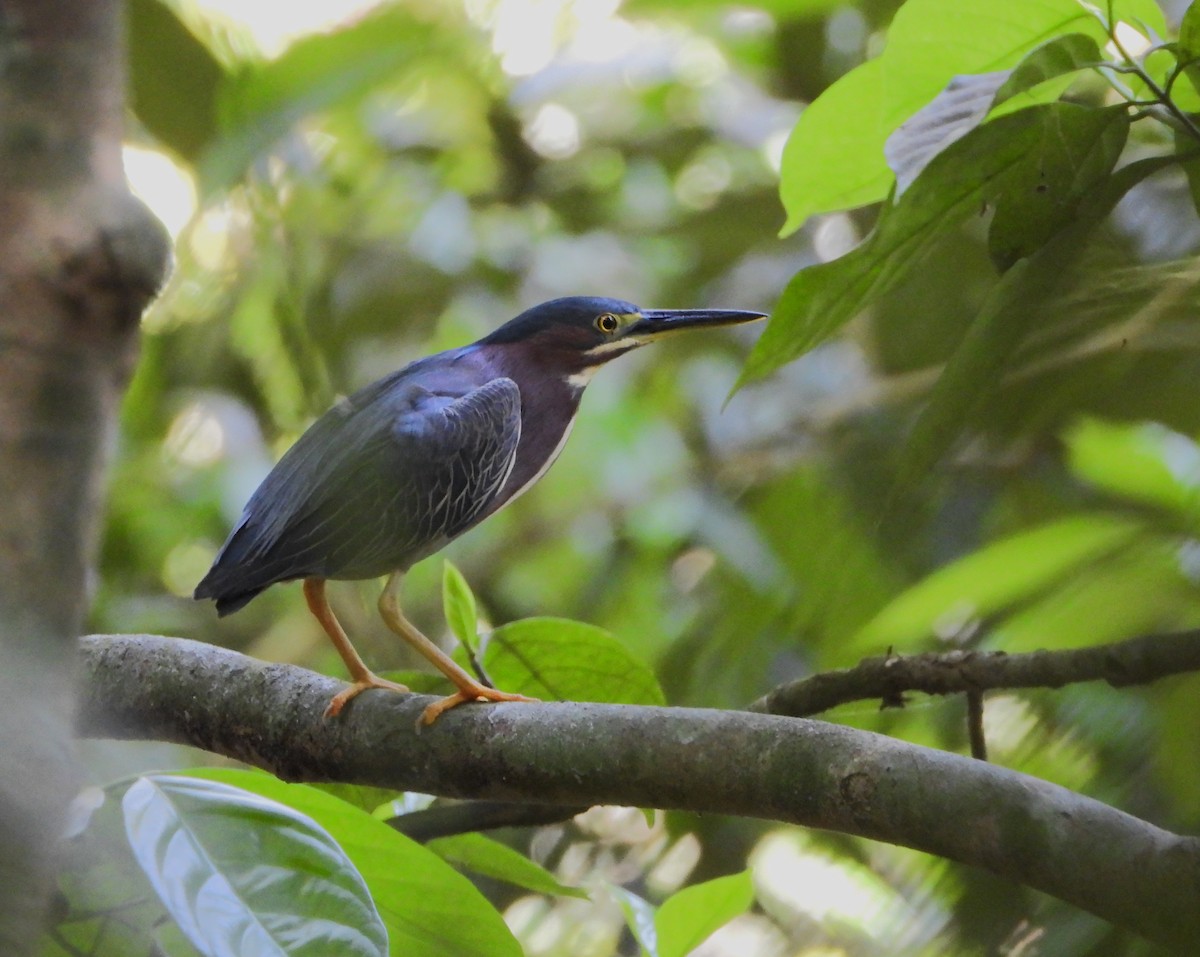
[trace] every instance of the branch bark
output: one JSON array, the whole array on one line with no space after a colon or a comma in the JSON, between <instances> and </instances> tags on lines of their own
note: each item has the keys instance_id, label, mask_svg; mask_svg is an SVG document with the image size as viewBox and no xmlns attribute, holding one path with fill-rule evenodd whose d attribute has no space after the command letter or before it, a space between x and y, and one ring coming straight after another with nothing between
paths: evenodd
<instances>
[{"instance_id":1,"label":"branch bark","mask_svg":"<svg viewBox=\"0 0 1200 957\"><path fill-rule=\"evenodd\" d=\"M748 707L750 711L804 718L852 701L878 698L886 704L900 705L904 693L913 691L940 695L996 689L1059 688L1067 684L1103 680L1116 687L1147 683L1171 675L1200 671L1200 629L1181 632L1142 636L1119 642L1078 649L1011 654L998 651L959 651L901 656L893 655L868 658L851 668L817 674L777 688Z\"/></svg>"},{"instance_id":2,"label":"branch bark","mask_svg":"<svg viewBox=\"0 0 1200 957\"><path fill-rule=\"evenodd\" d=\"M614 803L767 818L900 844L977 866L1051 894L1152 939L1189 953L1200 936L1200 840L1174 834L1069 790L982 762L819 721L737 712L564 703L466 706L447 714L432 728L417 728L426 696L369 693L355 700L340 720L325 720L322 709L342 683L293 666L268 664L194 641L143 635L105 635L83 639L83 657L88 674L79 728L84 735L182 742L258 766L291 781L340 781L477 799L564 805Z\"/></svg>"},{"instance_id":3,"label":"branch bark","mask_svg":"<svg viewBox=\"0 0 1200 957\"><path fill-rule=\"evenodd\" d=\"M121 18L117 0L0 0L0 503L0 782L0 953L23 956L36 948L51 882L61 821L76 784L72 753L74 660L85 600L85 580L96 537L105 453L122 389L136 353L137 320L161 278L169 252L162 229L128 193L120 154L123 122Z\"/></svg>"}]
</instances>

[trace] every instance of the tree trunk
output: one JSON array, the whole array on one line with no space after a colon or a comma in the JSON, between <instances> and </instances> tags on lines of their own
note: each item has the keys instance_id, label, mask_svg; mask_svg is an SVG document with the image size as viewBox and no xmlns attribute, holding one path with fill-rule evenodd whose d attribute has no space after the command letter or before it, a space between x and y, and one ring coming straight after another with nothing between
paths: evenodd
<instances>
[{"instance_id":1,"label":"tree trunk","mask_svg":"<svg viewBox=\"0 0 1200 957\"><path fill-rule=\"evenodd\" d=\"M78 784L72 756L73 668L86 600L87 576L96 538L104 458L122 390L135 358L138 318L163 274L169 250L162 229L128 193L121 164L123 112L123 45L119 3L111 0L0 0L0 504L0 766L0 954L31 954L39 938L64 816Z\"/></svg>"}]
</instances>

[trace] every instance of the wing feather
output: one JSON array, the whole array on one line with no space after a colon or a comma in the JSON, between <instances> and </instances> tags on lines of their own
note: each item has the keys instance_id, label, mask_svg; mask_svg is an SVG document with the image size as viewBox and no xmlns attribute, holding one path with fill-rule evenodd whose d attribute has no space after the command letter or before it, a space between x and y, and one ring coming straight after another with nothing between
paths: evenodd
<instances>
[{"instance_id":1,"label":"wing feather","mask_svg":"<svg viewBox=\"0 0 1200 957\"><path fill-rule=\"evenodd\" d=\"M405 569L471 527L485 512L513 469L521 431L521 394L512 379L496 378L458 395L431 391L401 377L389 377L329 410L289 450L250 499L239 522L196 591L196 598L216 598L220 609L235 610L272 583L303 577L366 578Z\"/></svg>"}]
</instances>

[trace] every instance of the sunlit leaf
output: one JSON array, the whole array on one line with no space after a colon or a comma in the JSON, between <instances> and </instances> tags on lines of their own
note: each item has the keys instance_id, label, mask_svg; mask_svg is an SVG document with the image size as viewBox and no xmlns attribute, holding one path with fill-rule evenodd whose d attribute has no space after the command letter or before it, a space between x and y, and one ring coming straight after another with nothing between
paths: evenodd
<instances>
[{"instance_id":1,"label":"sunlit leaf","mask_svg":"<svg viewBox=\"0 0 1200 957\"><path fill-rule=\"evenodd\" d=\"M494 630L486 643L482 664L498 688L543 699L653 705L662 705L665 699L652 670L635 657L608 632L586 623L554 618L530 618L506 624Z\"/></svg>"},{"instance_id":2,"label":"sunlit leaf","mask_svg":"<svg viewBox=\"0 0 1200 957\"><path fill-rule=\"evenodd\" d=\"M447 559L443 563L443 582L442 587L444 614L452 632L465 647L474 651L478 641L477 627L478 617L475 598L467 582L457 567Z\"/></svg>"},{"instance_id":3,"label":"sunlit leaf","mask_svg":"<svg viewBox=\"0 0 1200 957\"><path fill-rule=\"evenodd\" d=\"M805 109L786 143L781 162L780 195L788 216L780 235L790 235L814 214L858 207L883 199L893 181L882 152L889 131L880 120L881 69L879 60L869 60L840 78Z\"/></svg>"},{"instance_id":4,"label":"sunlit leaf","mask_svg":"<svg viewBox=\"0 0 1200 957\"><path fill-rule=\"evenodd\" d=\"M425 847L449 862L481 875L503 881L540 894L564 896L587 899L589 895L581 889L562 884L549 871L526 856L504 844L478 833L470 833L435 839L427 842Z\"/></svg>"},{"instance_id":5,"label":"sunlit leaf","mask_svg":"<svg viewBox=\"0 0 1200 957\"><path fill-rule=\"evenodd\" d=\"M1053 586L1061 577L1125 546L1139 533L1140 525L1132 520L1100 514L1064 518L995 542L942 568L902 593L861 629L851 641L856 650L881 649L892 646L905 651L936 635L951 639L969 631L987 617Z\"/></svg>"},{"instance_id":6,"label":"sunlit leaf","mask_svg":"<svg viewBox=\"0 0 1200 957\"><path fill-rule=\"evenodd\" d=\"M387 953L389 938L364 882L335 841L308 817L276 802L222 783L175 776L158 775L139 778L127 791L122 801L127 833L136 858L171 915L192 944L209 957L234 957L250 952L263 955L311 955L335 953L373 957Z\"/></svg>"},{"instance_id":7,"label":"sunlit leaf","mask_svg":"<svg viewBox=\"0 0 1200 957\"><path fill-rule=\"evenodd\" d=\"M222 769L199 769L186 773L229 783L282 803L317 821L337 841L364 879L389 934L392 957L443 957L447 954L468 954L480 957L520 957L521 949L497 912L469 881L432 852L368 814L328 794L303 785L285 783L265 773Z\"/></svg>"},{"instance_id":8,"label":"sunlit leaf","mask_svg":"<svg viewBox=\"0 0 1200 957\"><path fill-rule=\"evenodd\" d=\"M1033 651L1043 648L1077 648L1115 641L1146 633L1196 627L1200 622L1197 582L1200 577L1200 555L1195 544L1145 529L1121 547L1078 569L1077 573L1064 577L1056 586L1005 616L989 637L988 645L1013 652Z\"/></svg>"},{"instance_id":9,"label":"sunlit leaf","mask_svg":"<svg viewBox=\"0 0 1200 957\"><path fill-rule=\"evenodd\" d=\"M672 895L659 907L654 920L657 934L658 957L686 957L712 933L735 917L747 911L754 901L754 888L750 872L744 871L686 887Z\"/></svg>"},{"instance_id":10,"label":"sunlit leaf","mask_svg":"<svg viewBox=\"0 0 1200 957\"><path fill-rule=\"evenodd\" d=\"M1200 94L1200 4L1193 2L1189 4L1180 22L1178 38L1175 51L1178 64L1196 92Z\"/></svg>"},{"instance_id":11,"label":"sunlit leaf","mask_svg":"<svg viewBox=\"0 0 1200 957\"><path fill-rule=\"evenodd\" d=\"M1086 419L1071 428L1065 436L1071 468L1078 476L1096 486L1118 495L1170 510L1190 522L1196 519L1200 505L1200 448L1191 438L1154 423L1131 424L1106 422L1098 419Z\"/></svg>"},{"instance_id":12,"label":"sunlit leaf","mask_svg":"<svg viewBox=\"0 0 1200 957\"><path fill-rule=\"evenodd\" d=\"M1058 34L1081 33L1103 41L1101 26L1074 0L1013 0L1000 5L988 0L911 0L900 7L888 33L887 44L880 57L860 66L833 85L803 113L786 150L781 171L781 196L789 215L783 233L794 231L812 214L883 200L892 181L882 150L888 135L936 96L956 76L988 73L1014 67L1027 52ZM1057 90L1046 92L1047 99L1057 96Z\"/></svg>"},{"instance_id":13,"label":"sunlit leaf","mask_svg":"<svg viewBox=\"0 0 1200 957\"><path fill-rule=\"evenodd\" d=\"M1006 80L996 91L993 106L997 106L1017 95L1028 91L1049 80L1094 66L1102 60L1101 53L1095 37L1081 33L1069 33L1055 38L1034 49L1014 68L1010 71Z\"/></svg>"},{"instance_id":14,"label":"sunlit leaf","mask_svg":"<svg viewBox=\"0 0 1200 957\"><path fill-rule=\"evenodd\" d=\"M910 116L956 75L983 73L1015 67L1028 52L1060 34L1081 33L1102 41L1104 32L1077 0L1020 0L999 4L983 0L910 0L899 9L888 33L888 44L881 58L884 63L883 113L888 116L897 111Z\"/></svg>"}]
</instances>

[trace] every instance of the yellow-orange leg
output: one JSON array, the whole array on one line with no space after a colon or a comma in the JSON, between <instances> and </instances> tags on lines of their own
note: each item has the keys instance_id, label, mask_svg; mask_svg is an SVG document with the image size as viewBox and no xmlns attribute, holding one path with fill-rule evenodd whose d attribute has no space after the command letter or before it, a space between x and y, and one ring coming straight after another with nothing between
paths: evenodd
<instances>
[{"instance_id":1,"label":"yellow-orange leg","mask_svg":"<svg viewBox=\"0 0 1200 957\"><path fill-rule=\"evenodd\" d=\"M379 599L380 613L388 627L407 642L457 686L458 691L428 706L422 714L423 724L431 724L444 712L460 704L477 699L500 702L528 702L536 699L491 688L481 683L462 668L407 620L400 610L398 594L404 573L396 572L391 575Z\"/></svg>"},{"instance_id":2,"label":"yellow-orange leg","mask_svg":"<svg viewBox=\"0 0 1200 957\"><path fill-rule=\"evenodd\" d=\"M309 609L321 624L350 673L351 685L333 697L325 711L325 717L335 717L339 715L346 703L366 689L375 688L404 692L409 690L406 686L380 678L368 669L354 648L328 602L325 591L325 580L320 578L306 578L304 582L303 589Z\"/></svg>"}]
</instances>

